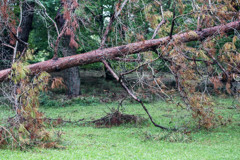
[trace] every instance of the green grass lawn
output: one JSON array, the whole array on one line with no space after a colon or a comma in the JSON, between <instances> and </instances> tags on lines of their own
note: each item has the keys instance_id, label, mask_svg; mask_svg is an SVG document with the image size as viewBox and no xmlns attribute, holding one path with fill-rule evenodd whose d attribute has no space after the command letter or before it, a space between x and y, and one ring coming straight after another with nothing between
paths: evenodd
<instances>
[{"instance_id":1,"label":"green grass lawn","mask_svg":"<svg viewBox=\"0 0 240 160\"><path fill-rule=\"evenodd\" d=\"M0 150L0 160L17 159L15 160L50 159L62 159L66 160L87 159L171 159L210 160L214 159L219 160L235 160L240 159L240 113L239 109L229 109L232 104L230 99L218 98L216 103L215 112L219 113L227 117L232 119L232 123L225 126L220 126L209 131L202 129L194 129L194 123L191 118L191 114L173 105L162 102L147 104L148 108L156 122L167 127L179 127L186 126L190 127L192 131L189 137L180 133L170 133L154 127L150 122L143 123L142 125L128 124L122 126L109 128L97 128L93 126L80 126L67 124L53 129L58 131L60 130L64 133L62 136L62 144L67 149L42 149L36 148L25 151L13 150ZM109 108L117 108L117 104L93 104L88 105L74 105L62 107L42 107L41 109L47 117L60 117L73 120L84 118L88 120L99 118L105 115L105 112L109 112ZM127 103L123 106L124 113L133 114L139 114L146 117L144 112L140 105ZM1 108L0 117L7 117L10 111L3 107Z\"/></svg>"}]
</instances>

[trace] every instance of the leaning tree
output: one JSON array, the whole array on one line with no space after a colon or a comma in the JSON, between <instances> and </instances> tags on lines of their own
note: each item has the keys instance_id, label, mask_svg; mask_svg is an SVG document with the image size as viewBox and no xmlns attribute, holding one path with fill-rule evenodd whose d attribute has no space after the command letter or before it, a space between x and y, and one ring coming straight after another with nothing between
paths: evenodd
<instances>
[{"instance_id":1,"label":"leaning tree","mask_svg":"<svg viewBox=\"0 0 240 160\"><path fill-rule=\"evenodd\" d=\"M35 4L33 8L43 15L48 28L49 44L54 54L53 58L49 60L25 66L23 70L28 70L28 75L39 75L42 71L53 72L93 63L97 62L101 62L132 98L141 104L148 115L152 123L157 127L164 129L168 128L155 123L149 112L141 99L145 90L149 90L153 94L167 100L174 101L171 93L174 91L163 81L166 71L175 79L175 90L182 99L187 109L192 111L192 116L198 120L199 125L210 129L214 124L215 116L211 107L212 105L208 86L210 81L216 93L223 91L238 98L239 92L240 59L239 48L239 32L240 28L239 11L239 2L236 0L208 0L210 1L196 0L191 1L185 0L141 0L124 0L108 1L100 0L96 1L82 0L63 0L57 17L56 22L49 16L45 7L39 0L30 1ZM12 55L14 64L12 68L6 69L0 71L0 81L4 81L10 79L14 80L13 75L17 74L16 64L20 65L20 59L29 53L28 50L27 40L21 38L21 19L23 14L16 12L17 8L23 9L25 1L18 2L2 0L0 4L1 10L1 16L0 27L1 33L0 46L4 53ZM139 78L136 83L132 83L127 79L128 75L136 73ZM16 96L18 94L20 81L25 79L18 78L18 82L14 84L13 91ZM63 44L69 49L62 53L68 57L59 57ZM24 49L18 50L18 44L24 45ZM19 104L19 99L15 99L15 109ZM144 72L148 73L148 81L144 78ZM16 114L22 116L17 109ZM139 87L144 87L140 91ZM76 52L74 56L72 52ZM96 7L100 4L101 7Z\"/></svg>"}]
</instances>

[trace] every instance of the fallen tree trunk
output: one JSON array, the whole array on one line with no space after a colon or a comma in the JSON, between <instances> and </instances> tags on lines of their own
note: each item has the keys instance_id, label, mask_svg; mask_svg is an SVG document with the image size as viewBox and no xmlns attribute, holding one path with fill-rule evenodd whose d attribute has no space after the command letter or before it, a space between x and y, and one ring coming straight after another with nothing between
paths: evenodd
<instances>
[{"instance_id":1,"label":"fallen tree trunk","mask_svg":"<svg viewBox=\"0 0 240 160\"><path fill-rule=\"evenodd\" d=\"M72 67L82 65L98 62L100 62L105 59L114 59L114 58L146 51L152 50L161 45L165 45L171 41L170 37L164 37L164 38L149 40L139 42L131 43L127 45L119 46L111 48L104 49L100 49L92 51L82 54L75 55L57 59L58 60L50 60L33 64L28 66L31 71L31 74L34 74L43 71L51 72L58 71ZM200 31L192 31L174 35L172 38L178 42L187 42L205 39L206 38L215 34L225 33L230 32L234 30L240 30L240 21L236 21L223 25L221 25L204 29ZM4 81L7 78L11 71L11 69L8 69L0 71L0 82Z\"/></svg>"}]
</instances>

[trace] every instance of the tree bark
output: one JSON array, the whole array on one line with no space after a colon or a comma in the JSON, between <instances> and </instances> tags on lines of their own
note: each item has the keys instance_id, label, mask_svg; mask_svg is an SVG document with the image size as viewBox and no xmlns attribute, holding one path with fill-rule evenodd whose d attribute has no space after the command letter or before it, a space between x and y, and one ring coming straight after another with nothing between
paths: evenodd
<instances>
[{"instance_id":1,"label":"tree bark","mask_svg":"<svg viewBox=\"0 0 240 160\"><path fill-rule=\"evenodd\" d=\"M21 29L17 38L24 42L27 42L29 38L30 31L32 30L32 24L33 20L35 3L33 2L24 2L22 5L22 21L20 26L20 30ZM7 68L11 66L13 57L13 48L10 48L5 46L1 46L1 40L0 43L0 60L1 58L0 65L0 69ZM17 49L17 53L18 52L22 53L24 49L27 46L22 43L18 43ZM2 39L5 39L9 44L9 38L7 35L6 37L2 37Z\"/></svg>"},{"instance_id":2,"label":"tree bark","mask_svg":"<svg viewBox=\"0 0 240 160\"><path fill-rule=\"evenodd\" d=\"M78 67L71 67L73 68L69 68L65 70L64 71L64 79L66 83L67 87L67 95L71 97L77 96L81 94L80 79L80 72ZM70 40L70 36L63 36L62 39L61 46L64 48L61 50L64 57L71 56L76 54L76 48L73 48L69 46ZM61 6L60 8L57 15L55 19L57 24L59 28L59 30L63 29L64 23L65 25L65 19L64 21L63 14L60 12L62 8Z\"/></svg>"},{"instance_id":3,"label":"tree bark","mask_svg":"<svg viewBox=\"0 0 240 160\"><path fill-rule=\"evenodd\" d=\"M105 80L110 81L115 79L109 70L105 65L104 67L105 77L104 75L105 79ZM110 63L107 61L106 61L110 67L112 67Z\"/></svg>"},{"instance_id":4,"label":"tree bark","mask_svg":"<svg viewBox=\"0 0 240 160\"><path fill-rule=\"evenodd\" d=\"M120 57L126 55L134 54L151 50L153 50L161 45L165 45L171 43L169 37L165 37L163 38L150 40L142 41L134 43L131 43L127 45L119 46L111 48L104 49L100 49L81 54L60 58L57 60L50 60L34 64L28 66L31 72L31 74L35 74L39 72L44 71L51 72L58 71L76 66L99 62L106 59L113 59L116 57ZM240 30L240 21L236 21L227 24L208 28L204 29L200 31L192 31L175 35L171 37L178 42L186 42L202 40L210 36L217 34L230 32L234 30ZM12 69L6 69L1 71L0 72L0 81L7 79Z\"/></svg>"},{"instance_id":5,"label":"tree bark","mask_svg":"<svg viewBox=\"0 0 240 160\"><path fill-rule=\"evenodd\" d=\"M64 77L67 87L67 95L71 97L73 97L77 96L81 94L80 79L80 72L78 67L71 67L73 68L69 68L65 70L64 71ZM69 46L70 38L71 37L64 37L63 44L62 42L64 49L63 48L62 52L64 56L64 57L71 56L76 54L76 49Z\"/></svg>"},{"instance_id":6,"label":"tree bark","mask_svg":"<svg viewBox=\"0 0 240 160\"><path fill-rule=\"evenodd\" d=\"M28 42L30 32L32 29L32 24L33 20L34 12L35 3L33 2L25 2L22 7L23 13L22 18L22 22L21 27L20 25L21 31L19 32L19 36L18 38L25 42ZM19 43L17 47L17 51L21 53L23 51L26 46L24 44L20 43Z\"/></svg>"}]
</instances>

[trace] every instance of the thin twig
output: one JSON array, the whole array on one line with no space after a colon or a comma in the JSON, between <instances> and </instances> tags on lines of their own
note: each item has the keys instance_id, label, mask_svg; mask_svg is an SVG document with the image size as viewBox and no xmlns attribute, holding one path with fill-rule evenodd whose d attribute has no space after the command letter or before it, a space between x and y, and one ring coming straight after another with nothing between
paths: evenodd
<instances>
[{"instance_id":1,"label":"thin twig","mask_svg":"<svg viewBox=\"0 0 240 160\"><path fill-rule=\"evenodd\" d=\"M164 16L163 8L162 3L163 2L159 2L156 0L154 1L157 2L160 6L162 18L161 22L160 22L156 28L152 37L153 40L156 36L161 26L166 23Z\"/></svg>"},{"instance_id":2,"label":"thin twig","mask_svg":"<svg viewBox=\"0 0 240 160\"><path fill-rule=\"evenodd\" d=\"M0 129L1 128L7 132L17 144L19 144L20 147L23 148L22 146L16 139L9 130L4 127L0 125Z\"/></svg>"},{"instance_id":3,"label":"thin twig","mask_svg":"<svg viewBox=\"0 0 240 160\"><path fill-rule=\"evenodd\" d=\"M136 59L126 58L121 58L117 57L112 60L127 62L141 62L141 59L140 58Z\"/></svg>"},{"instance_id":4,"label":"thin twig","mask_svg":"<svg viewBox=\"0 0 240 160\"><path fill-rule=\"evenodd\" d=\"M171 30L169 36L171 40L172 38L173 33L175 22L175 17L176 11L175 6L175 2L174 0L173 11L173 17L171 26Z\"/></svg>"},{"instance_id":5,"label":"thin twig","mask_svg":"<svg viewBox=\"0 0 240 160\"><path fill-rule=\"evenodd\" d=\"M23 17L22 8L22 2L21 0L19 5L20 11L20 20L19 24L17 28L17 33L16 37L19 37L20 25L21 27ZM13 56L12 63L14 63L16 59L16 57L18 46L18 41L17 41L15 46Z\"/></svg>"},{"instance_id":6,"label":"thin twig","mask_svg":"<svg viewBox=\"0 0 240 160\"><path fill-rule=\"evenodd\" d=\"M35 0L36 3L43 8L44 12L44 13L47 17L54 25L57 32L57 36L58 35L60 34L56 23L47 13L46 8L39 0Z\"/></svg>"},{"instance_id":7,"label":"thin twig","mask_svg":"<svg viewBox=\"0 0 240 160\"><path fill-rule=\"evenodd\" d=\"M147 114L150 120L154 126L165 130L176 130L174 129L170 129L157 124L157 123L154 122L152 117L148 110L142 101L136 96L132 93L124 82L123 79L120 79L110 66L110 65L107 64L109 63L104 63L105 66L110 72L114 77L122 86L133 99L139 103L140 103L143 108Z\"/></svg>"},{"instance_id":8,"label":"thin twig","mask_svg":"<svg viewBox=\"0 0 240 160\"><path fill-rule=\"evenodd\" d=\"M115 11L115 13L111 18L109 23L104 33L102 40L100 44L100 49L102 49L105 44L105 42L110 31L113 23L118 17L122 10L126 4L128 0L125 0L118 11L117 12ZM117 10L117 6L116 9L115 10Z\"/></svg>"},{"instance_id":9,"label":"thin twig","mask_svg":"<svg viewBox=\"0 0 240 160\"><path fill-rule=\"evenodd\" d=\"M54 54L53 59L59 58L58 57L58 49L59 43L61 39L67 28L68 20L66 20L60 34L59 34L55 43Z\"/></svg>"}]
</instances>

